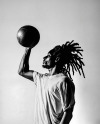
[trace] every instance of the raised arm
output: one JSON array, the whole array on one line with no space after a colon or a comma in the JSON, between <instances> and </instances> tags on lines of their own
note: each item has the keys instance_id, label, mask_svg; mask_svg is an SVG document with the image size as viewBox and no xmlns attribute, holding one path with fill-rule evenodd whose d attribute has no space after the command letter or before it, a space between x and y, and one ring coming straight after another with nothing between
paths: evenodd
<instances>
[{"instance_id":1,"label":"raised arm","mask_svg":"<svg viewBox=\"0 0 100 124\"><path fill-rule=\"evenodd\" d=\"M31 51L31 48L27 48L26 47L25 52L21 60L18 71L18 74L32 81L33 81L33 70L29 70L29 59Z\"/></svg>"}]
</instances>

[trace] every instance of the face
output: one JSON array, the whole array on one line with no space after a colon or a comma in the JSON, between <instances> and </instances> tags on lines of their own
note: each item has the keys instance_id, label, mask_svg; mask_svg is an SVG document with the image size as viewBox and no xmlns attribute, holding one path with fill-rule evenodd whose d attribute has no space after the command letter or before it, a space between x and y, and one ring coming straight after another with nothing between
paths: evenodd
<instances>
[{"instance_id":1,"label":"face","mask_svg":"<svg viewBox=\"0 0 100 124\"><path fill-rule=\"evenodd\" d=\"M53 67L54 67L55 64L54 59L51 55L52 54L48 53L47 56L46 55L43 59L43 65L42 66L47 69L49 69Z\"/></svg>"}]
</instances>

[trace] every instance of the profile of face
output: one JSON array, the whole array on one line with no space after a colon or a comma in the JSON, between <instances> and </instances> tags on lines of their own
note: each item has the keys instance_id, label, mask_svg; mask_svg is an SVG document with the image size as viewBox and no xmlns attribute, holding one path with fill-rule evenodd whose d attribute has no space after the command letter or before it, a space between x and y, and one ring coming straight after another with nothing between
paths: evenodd
<instances>
[{"instance_id":1,"label":"profile of face","mask_svg":"<svg viewBox=\"0 0 100 124\"><path fill-rule=\"evenodd\" d=\"M53 56L49 53L48 52L47 56L43 57L43 63L42 67L48 69L53 68L55 65L55 60Z\"/></svg>"}]
</instances>

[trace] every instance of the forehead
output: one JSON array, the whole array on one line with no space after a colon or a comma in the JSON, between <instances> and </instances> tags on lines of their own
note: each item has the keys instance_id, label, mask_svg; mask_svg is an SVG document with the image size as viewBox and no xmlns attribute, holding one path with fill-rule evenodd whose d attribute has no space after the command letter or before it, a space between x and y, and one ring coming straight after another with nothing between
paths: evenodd
<instances>
[{"instance_id":1,"label":"forehead","mask_svg":"<svg viewBox=\"0 0 100 124\"><path fill-rule=\"evenodd\" d=\"M53 50L50 50L48 53L48 55L53 55Z\"/></svg>"}]
</instances>

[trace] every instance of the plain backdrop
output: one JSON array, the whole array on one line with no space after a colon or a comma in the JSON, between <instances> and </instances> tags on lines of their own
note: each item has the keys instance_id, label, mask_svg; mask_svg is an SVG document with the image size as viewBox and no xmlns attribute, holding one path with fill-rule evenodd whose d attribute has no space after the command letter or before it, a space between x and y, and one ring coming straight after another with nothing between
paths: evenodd
<instances>
[{"instance_id":1,"label":"plain backdrop","mask_svg":"<svg viewBox=\"0 0 100 124\"><path fill-rule=\"evenodd\" d=\"M30 60L30 69L32 69L44 73L48 71L41 67L42 63L42 59L47 53L51 49L56 45L65 43L67 41L75 40L75 42L78 42L84 51L83 56L85 65L84 70L86 77L85 79L77 73L73 77L76 88L76 92L75 96L76 100L76 103L71 124L100 124L100 64L100 56L99 52L100 42L100 0L0 0L0 124L33 124L33 119L35 91L35 87L34 82L27 80L17 74L18 70L19 64L23 54L24 54L25 48L20 45L19 44L16 37L18 29L22 26L27 25L33 25L39 30L40 34L40 41L37 46L33 48L31 53Z\"/></svg>"}]
</instances>

